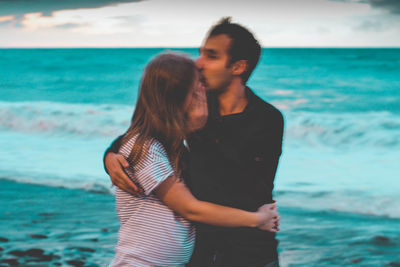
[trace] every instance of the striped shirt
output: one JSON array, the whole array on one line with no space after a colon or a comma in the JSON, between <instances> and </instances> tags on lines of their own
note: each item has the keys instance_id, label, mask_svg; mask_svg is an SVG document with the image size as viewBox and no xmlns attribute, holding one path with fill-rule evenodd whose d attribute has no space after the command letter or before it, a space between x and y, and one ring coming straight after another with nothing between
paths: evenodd
<instances>
[{"instance_id":1,"label":"striped shirt","mask_svg":"<svg viewBox=\"0 0 400 267\"><path fill-rule=\"evenodd\" d=\"M118 217L120 221L120 227L118 235L118 243L116 247L116 254L111 266L133 266L137 267L160 266L184 266L189 260L193 250L195 234L194 226L186 219L175 213L164 204L154 193L154 189L174 173L165 150L161 143L153 139L145 156L135 164L130 161L130 167L125 170L128 175L136 184L141 186L144 191L144 195L137 197L125 192L118 188L116 190L116 205ZM134 137L120 148L119 153L128 158L136 138Z\"/></svg>"}]
</instances>

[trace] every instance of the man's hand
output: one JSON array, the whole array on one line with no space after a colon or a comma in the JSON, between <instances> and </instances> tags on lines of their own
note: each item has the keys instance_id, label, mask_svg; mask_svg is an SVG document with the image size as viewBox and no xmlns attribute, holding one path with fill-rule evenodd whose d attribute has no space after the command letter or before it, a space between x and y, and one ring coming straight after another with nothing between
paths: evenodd
<instances>
[{"instance_id":1,"label":"man's hand","mask_svg":"<svg viewBox=\"0 0 400 267\"><path fill-rule=\"evenodd\" d=\"M123 169L129 167L129 164L123 156L115 153L109 152L105 157L105 166L109 174L111 180L114 185L128 193L135 195L139 195L143 193L141 189L131 181Z\"/></svg>"},{"instance_id":2,"label":"man's hand","mask_svg":"<svg viewBox=\"0 0 400 267\"><path fill-rule=\"evenodd\" d=\"M194 90L193 97L189 107L189 109L187 113L188 117L188 128L189 132L192 132L200 129L204 127L207 121L208 115L208 107L207 103L206 90L204 86L200 81L199 84Z\"/></svg>"}]
</instances>

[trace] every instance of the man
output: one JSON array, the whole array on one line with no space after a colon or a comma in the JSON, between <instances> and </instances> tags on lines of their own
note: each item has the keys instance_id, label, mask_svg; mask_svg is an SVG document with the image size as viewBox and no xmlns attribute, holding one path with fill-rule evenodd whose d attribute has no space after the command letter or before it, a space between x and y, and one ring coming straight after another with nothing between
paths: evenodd
<instances>
[{"instance_id":1,"label":"man","mask_svg":"<svg viewBox=\"0 0 400 267\"><path fill-rule=\"evenodd\" d=\"M230 18L225 18L211 29L200 51L200 56L195 63L204 77L208 92L209 118L204 128L193 133L188 139L190 152L187 159L188 168L184 175L185 180L192 192L198 199L245 210L254 211L263 204L272 202L273 183L281 151L283 128L283 119L281 114L276 108L257 97L245 84L258 62L261 50L259 43L249 31L240 25L231 23ZM198 224L194 252L188 266L193 267L221 266L226 267L240 266L245 267L278 266L277 241L274 233L247 228L227 228ZM105 165L114 184L127 191L137 193L136 187L124 174L120 166L127 167L127 162L119 155L107 152L118 150L118 142L114 142L111 148L106 152Z\"/></svg>"}]
</instances>

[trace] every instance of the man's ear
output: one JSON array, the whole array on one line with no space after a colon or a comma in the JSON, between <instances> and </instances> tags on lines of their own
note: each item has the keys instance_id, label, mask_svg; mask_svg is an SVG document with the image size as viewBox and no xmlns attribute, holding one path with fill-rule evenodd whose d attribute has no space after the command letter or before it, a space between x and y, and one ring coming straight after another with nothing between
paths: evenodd
<instances>
[{"instance_id":1,"label":"man's ear","mask_svg":"<svg viewBox=\"0 0 400 267\"><path fill-rule=\"evenodd\" d=\"M233 72L231 73L234 75L240 75L247 70L248 66L247 60L239 60L235 62L232 67Z\"/></svg>"}]
</instances>

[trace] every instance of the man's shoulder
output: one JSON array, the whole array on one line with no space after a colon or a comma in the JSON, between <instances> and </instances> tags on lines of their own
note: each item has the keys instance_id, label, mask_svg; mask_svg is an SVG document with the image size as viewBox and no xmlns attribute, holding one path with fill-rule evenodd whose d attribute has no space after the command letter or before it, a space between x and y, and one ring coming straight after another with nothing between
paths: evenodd
<instances>
[{"instance_id":1,"label":"man's shoulder","mask_svg":"<svg viewBox=\"0 0 400 267\"><path fill-rule=\"evenodd\" d=\"M255 109L257 113L264 118L268 118L268 120L272 120L283 124L283 115L281 111L273 105L270 103L262 99L253 92L252 91L252 96L254 103Z\"/></svg>"}]
</instances>

